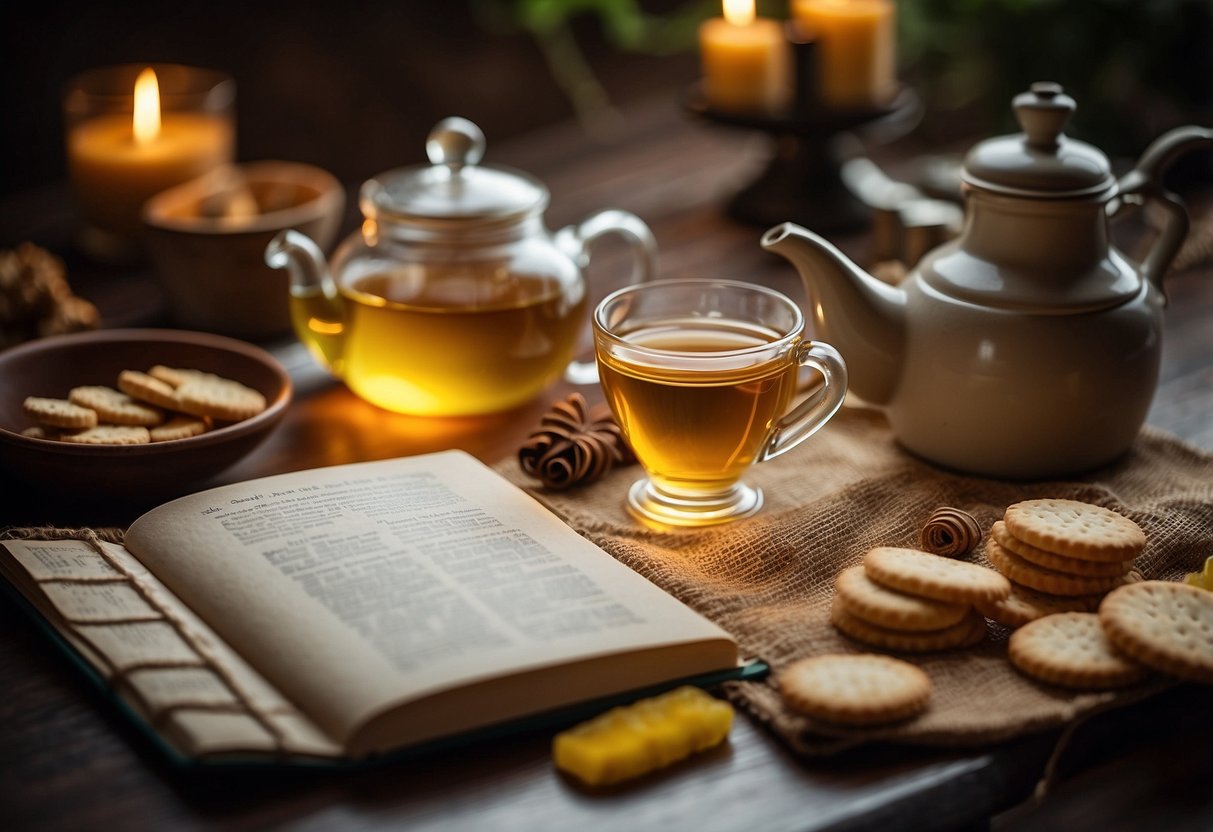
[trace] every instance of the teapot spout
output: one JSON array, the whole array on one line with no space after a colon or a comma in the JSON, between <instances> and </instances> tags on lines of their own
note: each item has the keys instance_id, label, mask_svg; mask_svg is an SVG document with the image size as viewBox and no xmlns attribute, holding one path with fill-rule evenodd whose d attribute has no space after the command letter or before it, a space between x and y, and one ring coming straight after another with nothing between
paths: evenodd
<instances>
[{"instance_id":1,"label":"teapot spout","mask_svg":"<svg viewBox=\"0 0 1213 832\"><path fill-rule=\"evenodd\" d=\"M325 295L332 296L332 283L323 253L314 241L299 231L287 230L276 235L267 246L265 253L265 263L272 268L289 270L292 292L297 294L322 291Z\"/></svg>"},{"instance_id":2,"label":"teapot spout","mask_svg":"<svg viewBox=\"0 0 1213 832\"><path fill-rule=\"evenodd\" d=\"M905 325L906 297L904 291L884 283L866 273L825 239L793 223L784 223L767 231L760 240L763 247L788 259L797 269L804 281L815 335L835 346L847 360L850 376L850 388L865 401L878 405L888 404L893 397L901 371Z\"/></svg>"},{"instance_id":3,"label":"teapot spout","mask_svg":"<svg viewBox=\"0 0 1213 832\"><path fill-rule=\"evenodd\" d=\"M290 276L291 316L296 334L309 348L315 357L338 377L343 374L344 318L343 306L322 252L317 244L304 234L293 230L286 230L276 235L267 246L265 253L265 263L272 268L288 270Z\"/></svg>"}]
</instances>

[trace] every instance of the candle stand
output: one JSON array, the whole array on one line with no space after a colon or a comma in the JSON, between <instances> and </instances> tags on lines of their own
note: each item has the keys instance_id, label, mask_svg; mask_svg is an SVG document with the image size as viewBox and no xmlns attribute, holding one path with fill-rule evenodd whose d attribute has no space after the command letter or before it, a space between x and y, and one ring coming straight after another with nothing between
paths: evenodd
<instances>
[{"instance_id":1,"label":"candle stand","mask_svg":"<svg viewBox=\"0 0 1213 832\"><path fill-rule=\"evenodd\" d=\"M741 222L766 227L788 220L820 232L840 232L865 227L870 221L871 210L847 189L840 175L841 158L840 141L849 131L879 130L886 141L911 130L920 112L918 96L905 86L888 105L844 110L794 104L786 114L721 112L709 106L700 86L694 85L686 94L683 105L691 114L720 125L763 132L771 138L772 152L764 172L734 195L726 207L728 215Z\"/></svg>"}]
</instances>

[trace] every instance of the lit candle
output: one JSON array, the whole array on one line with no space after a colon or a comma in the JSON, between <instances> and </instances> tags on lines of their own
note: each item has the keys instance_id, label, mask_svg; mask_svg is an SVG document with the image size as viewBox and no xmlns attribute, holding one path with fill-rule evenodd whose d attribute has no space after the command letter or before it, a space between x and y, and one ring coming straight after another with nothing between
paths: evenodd
<instances>
[{"instance_id":1,"label":"lit candle","mask_svg":"<svg viewBox=\"0 0 1213 832\"><path fill-rule=\"evenodd\" d=\"M95 115L69 125L67 137L68 168L77 207L91 233L105 234L109 248L129 247L140 237L140 214L143 203L156 193L204 174L233 159L234 131L229 116L199 111L181 112L161 109L159 83L152 68L143 69L135 83L131 111Z\"/></svg>"},{"instance_id":2,"label":"lit candle","mask_svg":"<svg viewBox=\"0 0 1213 832\"><path fill-rule=\"evenodd\" d=\"M787 45L780 25L774 20L755 18L754 0L723 0L723 18L714 18L704 21L699 30L699 37L705 94L709 106L720 111L747 112L773 112L785 107L789 93Z\"/></svg>"},{"instance_id":3,"label":"lit candle","mask_svg":"<svg viewBox=\"0 0 1213 832\"><path fill-rule=\"evenodd\" d=\"M817 38L819 98L827 106L839 108L855 108L887 104L896 93L895 68L895 9L891 0L792 0L792 13L795 20Z\"/></svg>"}]
</instances>

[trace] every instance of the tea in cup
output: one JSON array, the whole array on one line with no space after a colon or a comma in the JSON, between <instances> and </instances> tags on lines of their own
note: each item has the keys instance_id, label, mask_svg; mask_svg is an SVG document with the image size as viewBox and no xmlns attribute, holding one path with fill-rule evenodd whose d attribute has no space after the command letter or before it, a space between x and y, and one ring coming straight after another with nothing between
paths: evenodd
<instances>
[{"instance_id":1,"label":"tea in cup","mask_svg":"<svg viewBox=\"0 0 1213 832\"><path fill-rule=\"evenodd\" d=\"M755 285L723 280L665 280L625 287L602 300L593 317L596 358L606 399L647 476L631 486L627 508L641 519L668 526L705 526L753 515L764 505L762 491L741 481L749 466L789 451L825 424L840 407L847 387L847 367L833 346L803 339L804 319L797 305L779 292ZM821 373L824 383L794 407L800 367L811 367Z\"/></svg>"}]
</instances>

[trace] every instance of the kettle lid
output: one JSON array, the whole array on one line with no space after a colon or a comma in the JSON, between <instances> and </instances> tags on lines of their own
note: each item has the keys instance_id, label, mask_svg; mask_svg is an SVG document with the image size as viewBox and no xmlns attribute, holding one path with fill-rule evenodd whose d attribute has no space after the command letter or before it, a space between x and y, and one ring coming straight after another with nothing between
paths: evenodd
<instances>
[{"instance_id":1,"label":"kettle lid","mask_svg":"<svg viewBox=\"0 0 1213 832\"><path fill-rule=\"evenodd\" d=\"M507 168L481 165L486 143L483 132L472 121L451 116L438 123L427 137L426 152L431 164L390 170L369 180L362 186L360 204L365 217L447 226L470 222L512 221L547 207L549 192L541 182L528 174Z\"/></svg>"},{"instance_id":2,"label":"kettle lid","mask_svg":"<svg viewBox=\"0 0 1213 832\"><path fill-rule=\"evenodd\" d=\"M1050 198L1070 198L1100 195L1115 185L1109 159L1094 146L1066 137L1062 131L1076 107L1074 99L1064 93L1060 83L1039 82L1031 85L1030 90L1015 97L1012 104L1023 133L993 138L979 143L967 155L962 176L964 182L972 186L1009 195Z\"/></svg>"}]
</instances>

